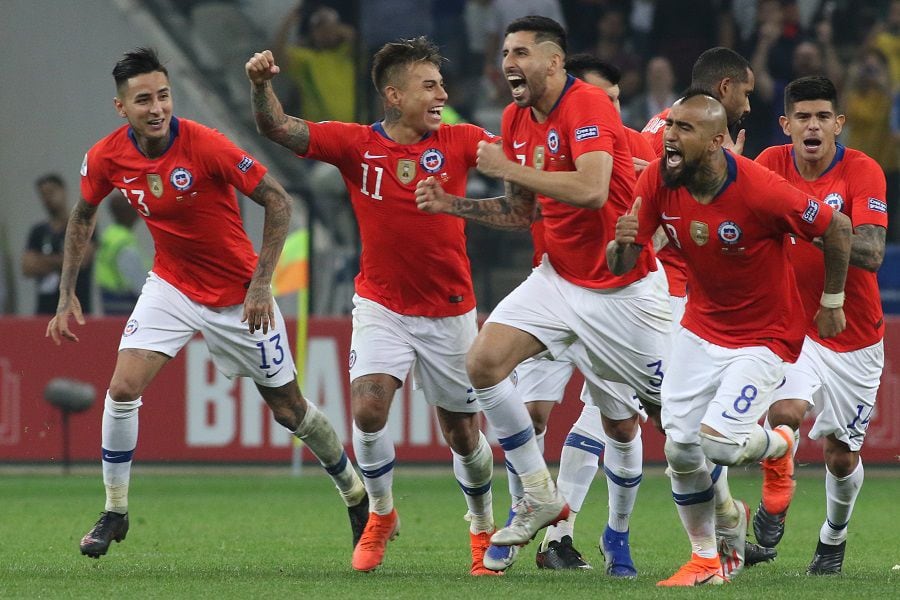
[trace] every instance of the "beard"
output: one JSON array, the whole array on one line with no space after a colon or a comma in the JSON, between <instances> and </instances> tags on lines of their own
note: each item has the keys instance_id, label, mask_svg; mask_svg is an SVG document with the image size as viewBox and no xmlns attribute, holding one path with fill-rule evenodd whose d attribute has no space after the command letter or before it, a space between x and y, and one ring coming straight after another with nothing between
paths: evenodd
<instances>
[{"instance_id":1,"label":"beard","mask_svg":"<svg viewBox=\"0 0 900 600\"><path fill-rule=\"evenodd\" d=\"M687 186L695 180L700 168L700 162L696 160L689 163L686 158L682 157L682 164L679 170L670 170L664 157L662 161L662 179L664 184L667 188L674 189L684 186Z\"/></svg>"}]
</instances>

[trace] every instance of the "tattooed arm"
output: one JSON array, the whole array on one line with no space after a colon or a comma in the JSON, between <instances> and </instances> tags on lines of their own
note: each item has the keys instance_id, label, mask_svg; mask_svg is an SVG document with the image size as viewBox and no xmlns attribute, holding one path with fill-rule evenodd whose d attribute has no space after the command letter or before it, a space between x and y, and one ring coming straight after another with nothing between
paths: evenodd
<instances>
[{"instance_id":1,"label":"tattooed arm","mask_svg":"<svg viewBox=\"0 0 900 600\"><path fill-rule=\"evenodd\" d=\"M856 267L872 272L877 272L881 265L885 254L886 228L872 224L865 224L856 227L851 238L851 244L849 264ZM813 243L822 250L823 244L821 238L816 238Z\"/></svg>"},{"instance_id":2,"label":"tattooed arm","mask_svg":"<svg viewBox=\"0 0 900 600\"><path fill-rule=\"evenodd\" d=\"M270 50L255 54L245 65L245 71L251 83L251 101L258 131L271 140L298 154L305 154L309 147L309 130L305 120L286 115L281 104L274 91L271 81L280 70L276 63Z\"/></svg>"},{"instance_id":3,"label":"tattooed arm","mask_svg":"<svg viewBox=\"0 0 900 600\"><path fill-rule=\"evenodd\" d=\"M280 257L289 226L293 200L278 182L267 173L250 196L253 201L265 208L264 229L258 262L245 297L242 322L247 322L250 334L259 329L265 334L274 322L274 301L271 290L271 280L276 265Z\"/></svg>"},{"instance_id":4,"label":"tattooed arm","mask_svg":"<svg viewBox=\"0 0 900 600\"><path fill-rule=\"evenodd\" d=\"M471 199L447 194L432 176L418 182L415 194L418 208L427 213L445 213L461 217L486 226L498 229L515 230L528 229L534 220L536 212L536 203L535 196L532 192L510 183L505 184L506 194L500 197L481 199Z\"/></svg>"}]
</instances>

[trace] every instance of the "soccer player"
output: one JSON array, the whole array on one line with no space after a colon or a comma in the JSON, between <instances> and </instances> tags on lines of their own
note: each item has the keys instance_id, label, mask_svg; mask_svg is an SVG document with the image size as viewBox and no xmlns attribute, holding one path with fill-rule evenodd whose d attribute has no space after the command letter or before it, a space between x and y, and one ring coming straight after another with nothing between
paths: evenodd
<instances>
[{"instance_id":1,"label":"soccer player","mask_svg":"<svg viewBox=\"0 0 900 600\"><path fill-rule=\"evenodd\" d=\"M723 149L727 125L725 109L717 100L700 90L691 91L673 105L666 122L665 157L645 169L636 187L634 207L618 221L615 237L607 249L608 264L614 273L627 274L660 225L664 225L670 243L682 253L688 266L690 294L681 328L676 331L662 392L662 421L667 437L665 449L675 502L692 547L692 559L659 586L688 586L726 582L716 545L713 488L706 460L725 465L739 465L790 454L795 439L786 429L765 430L758 423L783 377L784 363L797 360L805 327L793 269L786 255L787 233L809 240L822 236L826 282L815 319L820 337L832 337L844 330L843 293L850 248L850 221L754 162Z\"/></svg>"},{"instance_id":2,"label":"soccer player","mask_svg":"<svg viewBox=\"0 0 900 600\"><path fill-rule=\"evenodd\" d=\"M591 569L574 545L574 524L599 466L599 461L605 447L610 448L604 464L608 485L610 513L604 536L612 539L617 531L627 531L631 512L641 478L642 448L640 444L629 446L630 436L626 434L625 439L608 441L602 429L600 412L590 396L600 394L623 394L629 398L634 392L627 386L598 379L586 382L582 389L583 410L566 437L561 454L557 485L571 508L568 518L548 527L536 557L537 567L549 569ZM563 357L558 360L529 358L516 368L517 387L534 423L536 439L542 452L547 422L554 406L562 401L566 385L575 367L573 360ZM618 68L589 54L576 54L567 58L565 64L567 73L605 91L616 109L620 112L618 84L621 76ZM642 170L655 157L649 144L638 131L625 127L636 171ZM619 551L609 553L606 572L613 577L635 577L636 571L626 546ZM542 219L538 218L530 225L534 244L533 267L539 265L545 252ZM487 553L488 560L509 562L511 554L518 550L518 546L491 546ZM509 519L515 514L515 504L522 498L522 485L515 473L509 470L508 477L513 504ZM613 542L605 544L601 541L600 547L613 546Z\"/></svg>"},{"instance_id":3,"label":"soccer player","mask_svg":"<svg viewBox=\"0 0 900 600\"><path fill-rule=\"evenodd\" d=\"M341 170L359 223L362 245L361 270L356 279L350 361L351 401L354 420L353 443L371 503L371 513L364 534L353 555L353 569L370 572L382 564L387 542L400 531L392 494L394 447L386 425L392 398L412 369L429 403L435 406L444 436L453 452L454 471L468 505L473 575L494 575L483 566L483 556L494 530L491 487L493 454L479 427L478 409L465 370L465 355L477 332L475 301L462 219L444 215L426 215L417 210L414 195L417 182L426 177L437 177L456 193L464 191L468 169L475 166L478 142L495 140L494 136L476 125L441 125L441 114L448 98L439 69L442 59L433 43L423 37L386 44L375 54L371 77L384 102L385 120L369 125L334 122L313 123L285 114L270 81L280 71L268 50L254 55L246 65L258 131L301 156L332 163Z\"/></svg>"},{"instance_id":4,"label":"soccer player","mask_svg":"<svg viewBox=\"0 0 900 600\"><path fill-rule=\"evenodd\" d=\"M693 64L691 88L703 90L719 101L725 109L728 126L723 146L741 154L746 132L738 127L750 111L749 97L755 86L754 74L747 60L732 50L720 46L704 51ZM773 560L777 554L774 549L765 548L746 540L747 521L749 517L749 508L745 501L732 498L727 478L727 467L708 463L714 484L717 530L723 567L726 576L734 577L747 565ZM687 298L687 268L681 255L674 247L665 243L666 237L658 232L653 244L658 247L658 258L663 263L668 282L674 322L676 331L683 317ZM664 155L664 126L670 109L666 109L651 119L641 132L659 158ZM734 131L736 142L731 138Z\"/></svg>"},{"instance_id":5,"label":"soccer player","mask_svg":"<svg viewBox=\"0 0 900 600\"><path fill-rule=\"evenodd\" d=\"M554 485L535 439L533 424L518 392L508 376L521 361L544 352L552 358L562 357L580 341L585 351L571 356L581 371L633 387L639 397L607 397L599 406L607 437L622 441L623 454L640 457L639 418L642 412L641 403L659 406L658 394L664 370L663 359L671 321L664 279L649 248L641 255L639 268L623 278L612 275L607 269L602 251L614 234L616 218L628 208L635 179L630 148L619 117L606 92L568 75L564 69L566 33L558 23L545 17L532 16L513 21L507 28L503 48L503 69L514 99L502 115L503 146L482 142L478 152L478 170L507 183L505 197L480 200L463 199L445 191L434 177L420 183L416 197L422 211L452 213L492 226L526 228L532 223L535 201L540 203L546 256L528 278L496 307L468 352L467 367L477 397L523 487L523 496L509 524L492 536L493 545L524 545L542 528L567 517L570 509ZM614 543L603 549L627 555L629 531L616 532Z\"/></svg>"},{"instance_id":6,"label":"soccer player","mask_svg":"<svg viewBox=\"0 0 900 600\"><path fill-rule=\"evenodd\" d=\"M115 110L127 123L90 147L81 166L81 198L71 214L66 235L59 304L46 332L58 344L62 338L77 342L79 337L69 328L69 318L84 325L80 302L74 293L75 279L95 224L98 204L116 187L144 218L156 245L155 262L121 338L116 363L105 400L102 424L102 464L107 503L101 517L80 542L81 553L97 559L106 553L112 541L123 541L129 529L128 494L131 467L138 434L138 413L143 393L160 370L198 332L202 333L216 366L226 375L251 377L279 423L305 442L331 476L349 510L354 543L361 534L369 511L365 490L329 421L299 390L284 321L270 291L270 280L288 229L292 199L260 163L221 134L198 123L175 116L168 74L153 49L139 48L125 54L112 71L116 83ZM234 187L265 208L264 232L259 258L254 251L242 225Z\"/></svg>"},{"instance_id":7,"label":"soccer player","mask_svg":"<svg viewBox=\"0 0 900 600\"><path fill-rule=\"evenodd\" d=\"M821 199L836 211L849 216L854 228L846 287L847 329L835 337L822 338L812 322L823 287L823 256L820 242L797 240L789 246L808 325L799 361L786 367L785 384L777 389L767 419L771 428L789 428L798 439L799 427L808 409L815 409L816 419L809 436L814 439L824 438L826 517L808 574L817 575L840 573L846 548L847 527L865 475L859 454L874 407L884 362L883 342L884 322L876 274L884 255L887 220L885 176L878 164L864 153L835 143L846 119L838 109L836 88L829 79L819 76L799 78L786 85L781 125L792 143L765 149L756 160L801 190ZM785 518L794 490L792 455L763 461L762 499L753 522L757 540L768 547L776 545L783 535Z\"/></svg>"}]
</instances>

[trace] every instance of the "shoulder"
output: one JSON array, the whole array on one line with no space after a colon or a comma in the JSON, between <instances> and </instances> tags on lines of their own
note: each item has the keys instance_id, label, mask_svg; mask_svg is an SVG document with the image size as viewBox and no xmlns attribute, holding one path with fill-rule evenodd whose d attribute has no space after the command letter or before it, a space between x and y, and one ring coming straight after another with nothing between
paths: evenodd
<instances>
[{"instance_id":1,"label":"shoulder","mask_svg":"<svg viewBox=\"0 0 900 600\"><path fill-rule=\"evenodd\" d=\"M882 172L880 165L871 157L865 153L859 150L845 147L845 154L844 158L847 167L856 170L861 170Z\"/></svg>"}]
</instances>

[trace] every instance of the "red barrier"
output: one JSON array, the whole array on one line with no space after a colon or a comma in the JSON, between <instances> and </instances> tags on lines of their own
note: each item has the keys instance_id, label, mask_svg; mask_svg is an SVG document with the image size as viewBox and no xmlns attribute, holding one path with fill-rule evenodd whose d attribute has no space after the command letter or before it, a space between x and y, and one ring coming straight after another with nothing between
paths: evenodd
<instances>
[{"instance_id":1,"label":"red barrier","mask_svg":"<svg viewBox=\"0 0 900 600\"><path fill-rule=\"evenodd\" d=\"M1 318L0 323L0 461L11 463L59 461L62 454L61 413L44 400L44 387L52 378L63 377L87 382L97 389L97 399L89 411L71 416L71 458L76 461L99 460L100 426L104 393L113 369L123 321L117 318L90 319L87 325L76 330L82 342L58 347L44 337L46 322L43 318ZM288 462L290 455L290 435L275 423L252 383L246 380L228 380L212 366L204 342L198 337L165 367L146 393L140 415L140 437L137 452L138 460L153 462ZM304 392L326 412L351 454L347 362L351 331L350 318L310 320L309 329L309 357ZM868 464L881 463L897 464L900 447L900 319L888 320L885 369L876 411L869 429L863 453ZM432 412L420 393L406 384L395 397L389 425L400 462L446 462L450 456ZM577 375L568 386L566 400L554 411L546 440L547 460L557 461L564 438L583 406L578 398L581 382ZM663 437L650 426L644 427L644 457L649 462L663 462ZM798 457L803 462L821 462L821 445L804 439Z\"/></svg>"}]
</instances>

